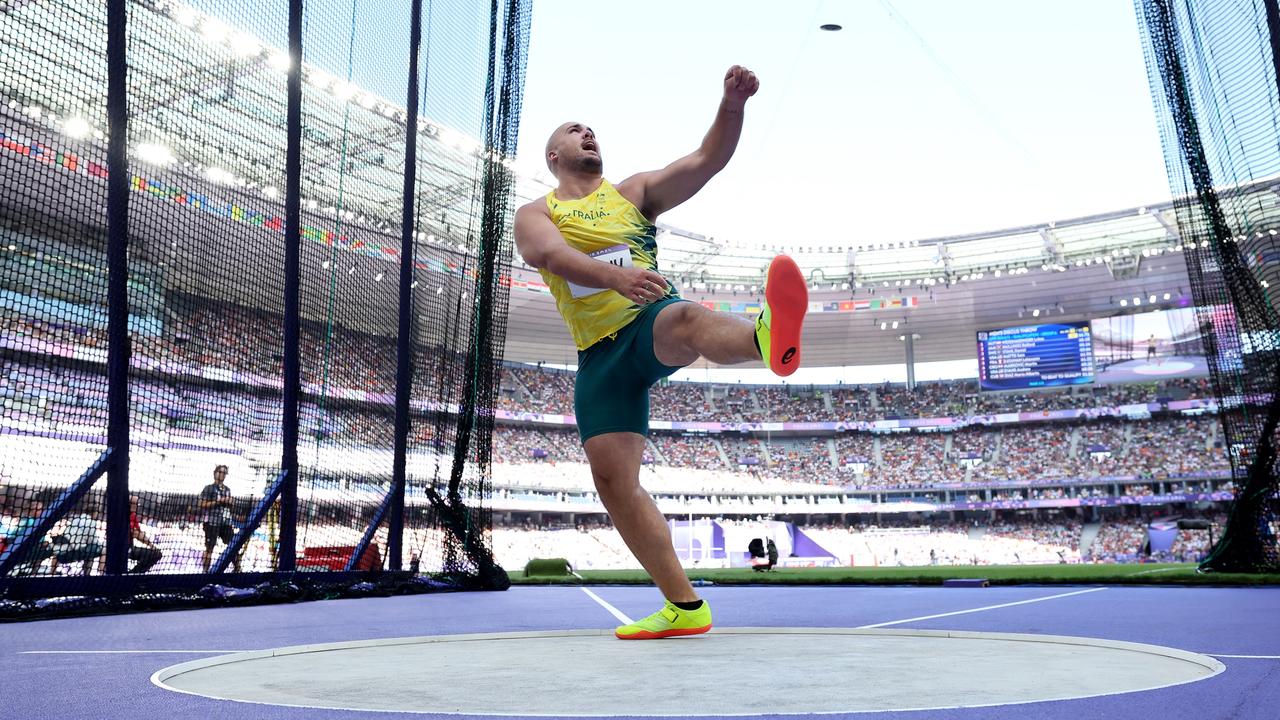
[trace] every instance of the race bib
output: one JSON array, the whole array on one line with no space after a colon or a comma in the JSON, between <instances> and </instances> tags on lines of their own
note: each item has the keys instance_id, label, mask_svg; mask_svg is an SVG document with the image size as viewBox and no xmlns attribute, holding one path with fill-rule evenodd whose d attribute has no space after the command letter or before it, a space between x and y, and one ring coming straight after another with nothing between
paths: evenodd
<instances>
[{"instance_id":1,"label":"race bib","mask_svg":"<svg viewBox=\"0 0 1280 720\"><path fill-rule=\"evenodd\" d=\"M626 268L634 267L629 246L625 245L614 245L589 254L593 259ZM608 288L594 288L581 286L565 280L573 298L578 299L601 292Z\"/></svg>"}]
</instances>

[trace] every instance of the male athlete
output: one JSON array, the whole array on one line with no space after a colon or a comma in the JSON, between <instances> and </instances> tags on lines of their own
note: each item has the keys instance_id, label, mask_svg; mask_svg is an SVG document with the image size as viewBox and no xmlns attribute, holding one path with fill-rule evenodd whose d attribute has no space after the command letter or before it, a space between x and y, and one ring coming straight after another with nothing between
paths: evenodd
<instances>
[{"instance_id":1,"label":"male athlete","mask_svg":"<svg viewBox=\"0 0 1280 720\"><path fill-rule=\"evenodd\" d=\"M546 280L579 351L575 390L575 415L597 491L622 538L665 596L664 608L645 619L616 628L620 639L651 639L707 632L712 622L709 606L697 597L675 554L665 518L638 480L648 427L648 387L702 356L719 365L764 360L777 375L790 375L800 363L800 331L807 304L805 281L794 261L783 255L773 260L766 279L766 305L755 323L736 315L715 312L681 298L657 270L656 217L690 199L730 161L740 137L745 103L759 88L755 74L737 65L725 74L723 95L715 120L697 150L662 169L634 175L615 186L603 178L600 148L591 128L573 121L560 126L547 141L545 159L559 186L547 196L521 207L515 215L515 239L521 255Z\"/></svg>"}]
</instances>

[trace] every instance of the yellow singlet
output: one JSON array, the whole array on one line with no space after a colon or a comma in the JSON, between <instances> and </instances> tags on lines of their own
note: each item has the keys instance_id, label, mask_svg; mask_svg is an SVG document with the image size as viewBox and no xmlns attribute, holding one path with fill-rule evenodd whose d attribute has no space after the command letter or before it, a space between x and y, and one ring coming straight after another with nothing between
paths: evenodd
<instances>
[{"instance_id":1,"label":"yellow singlet","mask_svg":"<svg viewBox=\"0 0 1280 720\"><path fill-rule=\"evenodd\" d=\"M557 199L553 190L546 199L551 218L569 246L602 261L629 267L640 267L657 271L656 227L606 180L602 179L600 186L591 194L576 200ZM614 290L580 287L542 268L540 273L549 288L579 350L584 350L605 337L614 334L631 322L640 312L640 307ZM668 288L667 297L676 296L674 288Z\"/></svg>"}]
</instances>

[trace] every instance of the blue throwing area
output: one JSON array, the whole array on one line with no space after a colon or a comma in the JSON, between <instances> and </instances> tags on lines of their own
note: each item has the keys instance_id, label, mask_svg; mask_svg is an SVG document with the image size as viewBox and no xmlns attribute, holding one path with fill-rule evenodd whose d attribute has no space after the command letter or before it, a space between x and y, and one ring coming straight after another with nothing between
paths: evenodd
<instances>
[{"instance_id":1,"label":"blue throwing area","mask_svg":"<svg viewBox=\"0 0 1280 720\"><path fill-rule=\"evenodd\" d=\"M600 717L752 715L778 717L813 714L802 708L842 706L858 711L823 710L824 716L870 718L1154 718L1194 720L1272 718L1280 698L1280 589L1080 586L956 588L882 587L700 587L715 612L716 628L704 637L625 643L608 634L620 617L640 618L660 602L652 587L598 587L519 587L506 592L444 594L67 619L9 625L0 630L0 673L5 679L5 717L124 718L150 717L297 718L480 716L546 717L574 702ZM369 645L327 669L307 670L331 652L305 652L291 657L302 666L254 681L280 694L281 702L216 699L179 688L182 675L157 681L172 666L247 652L329 643ZM1165 687L1085 697L1093 675L1118 672L1104 664L1148 657L1127 642L1157 647L1190 659L1196 678ZM464 681L488 690L469 697L478 713L464 702L446 713L429 709L442 692ZM566 688L551 697L511 689L527 675L567 679ZM991 642L986 633L1005 644L987 654L947 656L952 640ZM965 678L965 699L945 706L930 704L940 687ZM373 664L397 661L369 653L388 653L414 647L417 659L383 675ZM467 642L406 645L371 641L468 634ZM212 696L235 697L240 678L211 674ZM1075 699L1011 702L1007 691L1019 688L1049 696L1075 695ZM1084 661L1072 675L1056 677L1048 666L1064 658ZM1017 664L1021 647L1042 647L1059 653ZM542 666L521 670L519 654L531 648ZM367 703L397 703L404 712L367 710ZM490 654L485 639L504 642L501 657ZM1097 661L1081 653L1117 650ZM742 712L741 699L750 698L752 711ZM235 670L234 662L204 671ZM880 709L863 707L873 695ZM548 631L603 631L594 635ZM663 688L681 686L674 697Z\"/></svg>"}]
</instances>

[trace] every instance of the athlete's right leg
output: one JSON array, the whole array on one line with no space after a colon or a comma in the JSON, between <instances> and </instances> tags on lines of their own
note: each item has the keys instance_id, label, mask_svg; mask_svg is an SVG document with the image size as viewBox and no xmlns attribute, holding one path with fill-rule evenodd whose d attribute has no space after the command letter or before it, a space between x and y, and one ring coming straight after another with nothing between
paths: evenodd
<instances>
[{"instance_id":1,"label":"athlete's right leg","mask_svg":"<svg viewBox=\"0 0 1280 720\"><path fill-rule=\"evenodd\" d=\"M631 551L667 599L673 602L693 602L698 598L675 554L669 526L649 494L639 483L639 474L645 443L644 435L628 432L610 432L588 438L584 445L597 491L615 527Z\"/></svg>"},{"instance_id":2,"label":"athlete's right leg","mask_svg":"<svg viewBox=\"0 0 1280 720\"><path fill-rule=\"evenodd\" d=\"M661 309L653 324L653 351L659 362L672 366L685 366L695 361L700 356L719 364L732 364L763 359L766 365L780 376L790 375L800 364L800 334L808 303L805 279L793 260L779 255L770 266L764 309L755 322L730 313L712 311L695 303L675 303Z\"/></svg>"},{"instance_id":3,"label":"athlete's right leg","mask_svg":"<svg viewBox=\"0 0 1280 720\"><path fill-rule=\"evenodd\" d=\"M752 321L731 313L714 311L693 302L678 302L662 308L653 323L653 351L657 361L667 366L681 367L689 365L701 357L722 365L761 360L761 352L756 346L756 327Z\"/></svg>"}]
</instances>

